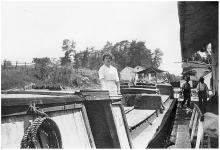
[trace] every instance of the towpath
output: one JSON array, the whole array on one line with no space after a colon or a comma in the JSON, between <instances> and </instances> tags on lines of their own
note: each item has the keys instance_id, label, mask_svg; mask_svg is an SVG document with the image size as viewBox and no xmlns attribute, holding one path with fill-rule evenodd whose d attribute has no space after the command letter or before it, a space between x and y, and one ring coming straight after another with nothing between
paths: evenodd
<instances>
[{"instance_id":1,"label":"towpath","mask_svg":"<svg viewBox=\"0 0 220 150\"><path fill-rule=\"evenodd\" d=\"M172 132L170 138L171 143L175 144L167 148L190 148L194 147L193 142L191 142L190 138L189 125L191 117L192 116L193 104L191 104L190 108L185 107L181 107L180 104L181 103L183 99L182 98L178 98L178 105L177 107L175 119ZM218 104L216 104L210 101L208 101L206 109L207 109L207 112L210 112L215 114L218 115ZM196 96L194 92L193 95L191 98L191 102L197 104L198 106L198 99L197 94ZM206 147L207 147L207 142L206 137L204 137L203 142L203 146ZM180 96L178 95L176 95L176 98ZM198 130L194 131L197 132L197 131Z\"/></svg>"}]
</instances>

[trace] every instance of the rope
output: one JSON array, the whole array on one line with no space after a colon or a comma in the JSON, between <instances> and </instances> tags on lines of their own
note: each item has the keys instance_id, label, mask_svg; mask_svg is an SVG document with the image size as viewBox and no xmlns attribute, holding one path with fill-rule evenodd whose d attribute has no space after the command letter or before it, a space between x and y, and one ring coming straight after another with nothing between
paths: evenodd
<instances>
[{"instance_id":1,"label":"rope","mask_svg":"<svg viewBox=\"0 0 220 150\"><path fill-rule=\"evenodd\" d=\"M27 130L26 130L21 142L21 148L43 148L43 146L39 144L41 139L39 139L38 131L42 130L43 131L48 134L48 137L56 140L52 140L52 144L50 140L49 139L50 143L47 143L48 145L47 149L48 148L62 148L62 144L60 132L55 122L51 119L47 117L38 117L40 118L36 118L33 122L28 128ZM53 136L55 137L50 137Z\"/></svg>"},{"instance_id":2,"label":"rope","mask_svg":"<svg viewBox=\"0 0 220 150\"><path fill-rule=\"evenodd\" d=\"M39 116L44 117L48 117L48 115L42 111L38 110L38 108L34 106L29 106L28 111L27 109L27 114L30 114Z\"/></svg>"}]
</instances>

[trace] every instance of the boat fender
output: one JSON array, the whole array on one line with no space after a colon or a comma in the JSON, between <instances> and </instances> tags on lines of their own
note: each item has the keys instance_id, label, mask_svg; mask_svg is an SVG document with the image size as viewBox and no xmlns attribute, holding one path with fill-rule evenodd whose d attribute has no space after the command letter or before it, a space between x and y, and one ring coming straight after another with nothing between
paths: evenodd
<instances>
[{"instance_id":1,"label":"boat fender","mask_svg":"<svg viewBox=\"0 0 220 150\"><path fill-rule=\"evenodd\" d=\"M39 117L35 119L25 132L21 142L21 146L22 150L24 148L62 148L62 144L61 135L58 127L54 121L48 117Z\"/></svg>"}]
</instances>

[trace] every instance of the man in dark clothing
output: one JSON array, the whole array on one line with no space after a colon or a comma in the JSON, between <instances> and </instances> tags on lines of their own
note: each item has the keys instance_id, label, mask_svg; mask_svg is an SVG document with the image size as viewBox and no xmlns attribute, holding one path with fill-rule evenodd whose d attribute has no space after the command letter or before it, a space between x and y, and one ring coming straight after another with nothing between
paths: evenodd
<instances>
[{"instance_id":1,"label":"man in dark clothing","mask_svg":"<svg viewBox=\"0 0 220 150\"><path fill-rule=\"evenodd\" d=\"M207 100L207 99L209 96L209 91L207 86L204 82L204 78L202 76L199 80L199 82L197 86L197 90L199 99L199 106L203 114L206 112Z\"/></svg>"},{"instance_id":2,"label":"man in dark clothing","mask_svg":"<svg viewBox=\"0 0 220 150\"><path fill-rule=\"evenodd\" d=\"M182 91L184 99L181 104L182 108L183 107L187 99L187 107L191 106L190 105L191 99L191 87L189 83L190 77L186 77L186 81L183 85L182 87Z\"/></svg>"}]
</instances>

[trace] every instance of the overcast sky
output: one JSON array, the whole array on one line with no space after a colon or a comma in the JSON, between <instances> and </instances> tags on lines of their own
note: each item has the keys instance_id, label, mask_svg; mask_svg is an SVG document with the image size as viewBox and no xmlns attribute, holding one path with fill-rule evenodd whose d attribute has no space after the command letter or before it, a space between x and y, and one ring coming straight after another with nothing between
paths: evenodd
<instances>
[{"instance_id":1,"label":"overcast sky","mask_svg":"<svg viewBox=\"0 0 220 150\"><path fill-rule=\"evenodd\" d=\"M160 68L175 74L180 74L182 70L180 63L173 63L181 61L181 53L179 35L179 23L177 6L177 2L173 1L155 1L157 2L143 1L136 2L134 1L123 1L119 2L115 1L110 2L86 1L79 2L75 1L71 1L63 2L59 1L39 2L10 2L3 1L2 6L2 60L6 59L12 61L31 62L34 57L44 57L57 58L61 57L65 54L61 49L63 39L71 39L75 41L77 50L83 50L87 47L93 46L97 49L101 49L107 41L114 43L124 40L138 40L146 42L146 47L152 50L159 48L164 52L163 61Z\"/></svg>"}]
</instances>

